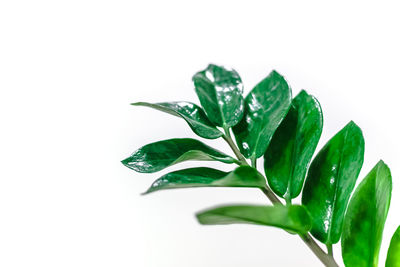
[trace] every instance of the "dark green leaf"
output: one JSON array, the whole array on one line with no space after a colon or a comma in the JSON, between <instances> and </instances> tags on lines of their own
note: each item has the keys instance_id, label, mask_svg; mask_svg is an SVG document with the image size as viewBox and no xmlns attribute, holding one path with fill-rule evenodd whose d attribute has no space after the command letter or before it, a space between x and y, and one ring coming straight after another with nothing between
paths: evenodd
<instances>
[{"instance_id":1,"label":"dark green leaf","mask_svg":"<svg viewBox=\"0 0 400 267\"><path fill-rule=\"evenodd\" d=\"M230 172L225 172L215 169L202 167L200 168L193 168L181 170L169 173L156 180L147 191L146 193L167 189L198 187L253 187L264 188L266 184L265 178L255 169L249 166L241 166Z\"/></svg>"},{"instance_id":2,"label":"dark green leaf","mask_svg":"<svg viewBox=\"0 0 400 267\"><path fill-rule=\"evenodd\" d=\"M363 163L364 153L364 140L361 130L354 122L350 122L327 143L317 155L311 164L306 180L302 197L302 202L308 209L313 220L313 227L311 232L317 239L326 244L334 244L338 242L342 231L343 219L348 202Z\"/></svg>"},{"instance_id":3,"label":"dark green leaf","mask_svg":"<svg viewBox=\"0 0 400 267\"><path fill-rule=\"evenodd\" d=\"M240 150L246 158L254 157L259 158L264 154L275 131L285 116L289 109L291 101L291 90L284 78L274 70L265 79L255 86L245 99L245 110L243 118L233 129Z\"/></svg>"},{"instance_id":4,"label":"dark green leaf","mask_svg":"<svg viewBox=\"0 0 400 267\"><path fill-rule=\"evenodd\" d=\"M387 215L390 203L392 186L391 175L389 167L381 160L371 171L360 184L351 198L344 222L342 238L342 256L346 267L374 267L378 266L378 260L383 230Z\"/></svg>"},{"instance_id":5,"label":"dark green leaf","mask_svg":"<svg viewBox=\"0 0 400 267\"><path fill-rule=\"evenodd\" d=\"M400 226L399 226L393 236L391 240L390 245L387 256L386 263L385 267L400 267Z\"/></svg>"},{"instance_id":6,"label":"dark green leaf","mask_svg":"<svg viewBox=\"0 0 400 267\"><path fill-rule=\"evenodd\" d=\"M204 112L201 107L189 102L169 102L150 104L152 103L141 102L133 103L130 105L140 106L144 106L152 108L184 119L195 133L200 136L204 138L210 139L214 139L222 136L224 134L216 128L209 120Z\"/></svg>"},{"instance_id":7,"label":"dark green leaf","mask_svg":"<svg viewBox=\"0 0 400 267\"><path fill-rule=\"evenodd\" d=\"M276 194L289 200L295 198L300 194L308 167L319 140L322 130L323 123L322 110L317 100L303 90L293 99L291 108L285 118L276 131L264 156L264 163L265 171L270 187Z\"/></svg>"},{"instance_id":8,"label":"dark green leaf","mask_svg":"<svg viewBox=\"0 0 400 267\"><path fill-rule=\"evenodd\" d=\"M204 70L199 72L193 76L194 83L196 92L203 107L208 117L215 125L226 128L232 127L239 122L243 115L243 88L241 78L235 70L231 69L227 69L223 67L211 64Z\"/></svg>"},{"instance_id":9,"label":"dark green leaf","mask_svg":"<svg viewBox=\"0 0 400 267\"><path fill-rule=\"evenodd\" d=\"M303 234L310 230L311 226L311 220L307 211L303 206L294 205L286 206L279 205L275 206L238 205L233 206L224 206L215 208L200 212L196 215L200 223L205 225L230 224L245 223L279 227L285 230L301 234Z\"/></svg>"},{"instance_id":10,"label":"dark green leaf","mask_svg":"<svg viewBox=\"0 0 400 267\"><path fill-rule=\"evenodd\" d=\"M147 173L153 173L180 162L191 160L209 161L214 160L226 163L238 163L235 159L197 140L188 138L181 139L173 139L165 140L149 144L140 148L129 157L122 161L124 165L138 172Z\"/></svg>"}]
</instances>

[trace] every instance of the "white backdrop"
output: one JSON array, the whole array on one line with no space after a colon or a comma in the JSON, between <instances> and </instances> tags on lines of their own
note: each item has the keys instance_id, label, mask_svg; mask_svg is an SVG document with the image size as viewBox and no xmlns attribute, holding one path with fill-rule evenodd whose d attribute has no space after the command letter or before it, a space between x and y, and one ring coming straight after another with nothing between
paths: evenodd
<instances>
[{"instance_id":1,"label":"white backdrop","mask_svg":"<svg viewBox=\"0 0 400 267\"><path fill-rule=\"evenodd\" d=\"M149 102L183 100L198 102L191 81L192 75L212 62L235 68L241 75L247 92L274 68L283 74L292 86L294 95L303 88L318 98L323 106L325 125L319 148L351 119L363 129L366 142L365 163L361 173L362 178L381 158L393 169L393 198L382 245L381 262L382 267L391 235L400 223L399 110L398 100L400 63L399 6L388 1L202 1L30 1L0 1L0 122L0 266L69 266L210 267L322 266L299 239L275 228L242 225L217 227L201 227L192 215L197 211L217 204L232 203L268 203L262 193L254 189L198 189L169 191L140 196L161 173L145 175L136 173L122 166L119 161L144 144L173 137L196 137L182 120L150 109L128 106L135 101ZM229 149L222 141L204 141L220 149ZM338 245L334 252L340 262L340 250ZM171 168L175 169L194 165L190 163ZM205 162L204 166L221 166Z\"/></svg>"}]
</instances>

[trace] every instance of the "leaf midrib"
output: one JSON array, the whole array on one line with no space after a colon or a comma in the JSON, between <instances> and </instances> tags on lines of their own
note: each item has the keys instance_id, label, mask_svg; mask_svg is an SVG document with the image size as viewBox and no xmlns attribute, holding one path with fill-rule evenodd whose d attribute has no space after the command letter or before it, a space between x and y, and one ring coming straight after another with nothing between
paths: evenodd
<instances>
[{"instance_id":1,"label":"leaf midrib","mask_svg":"<svg viewBox=\"0 0 400 267\"><path fill-rule=\"evenodd\" d=\"M215 93L215 99L211 99L213 98L207 94L207 92L203 91L205 90L201 88L200 90L202 91L203 95L206 95L206 97L213 101L215 101L218 109L222 124L225 126L226 123L225 118L223 113L222 108L219 104L219 96L217 92L216 87L212 82L211 85ZM207 83L210 82L202 76L200 76L201 79Z\"/></svg>"},{"instance_id":2,"label":"leaf midrib","mask_svg":"<svg viewBox=\"0 0 400 267\"><path fill-rule=\"evenodd\" d=\"M215 214L211 214L213 215L216 216L214 215L222 216L226 218L231 218L239 220L243 222L248 222L253 223L264 226L271 226L280 228L286 230L290 230L298 232L302 232L300 231L294 227L285 227L281 225L275 224L267 224L264 222L259 220L251 219L246 219L242 217L238 216L231 216Z\"/></svg>"},{"instance_id":3,"label":"leaf midrib","mask_svg":"<svg viewBox=\"0 0 400 267\"><path fill-rule=\"evenodd\" d=\"M257 157L257 150L259 141L262 133L265 131L266 127L266 123L263 123L268 120L264 117L266 117L266 111L267 113L268 109L264 109L264 107L266 105L261 105L263 111L262 118L262 128L257 135L257 139L256 140L253 151L250 152L252 152L250 157L253 156ZM277 88L278 84L274 84L272 88L269 90L271 91L275 90ZM250 93L253 95L255 95L255 93ZM260 101L258 101L256 102L260 103ZM249 136L246 138L249 138L250 140ZM250 94L248 95L250 96ZM256 97L255 99L257 99Z\"/></svg>"},{"instance_id":4,"label":"leaf midrib","mask_svg":"<svg viewBox=\"0 0 400 267\"><path fill-rule=\"evenodd\" d=\"M171 157L159 159L151 160L153 162L161 162L170 161L173 159L175 159L171 164L179 162L180 159L187 154L195 152L199 152L211 158L212 159L232 159L234 158L228 155L224 156L215 156L201 150L196 150L196 149L194 150L189 150L182 154L177 158L175 157Z\"/></svg>"},{"instance_id":5,"label":"leaf midrib","mask_svg":"<svg viewBox=\"0 0 400 267\"><path fill-rule=\"evenodd\" d=\"M331 238L332 224L334 220L334 218L336 214L335 210L337 197L338 187L338 186L342 171L342 162L344 147L346 144L346 142L348 134L349 129L347 128L344 136L343 141L340 152L340 156L338 164L337 172L337 178L339 179L335 179L335 192L333 200L332 209L332 215L330 221L330 226L328 230L327 237L327 241L331 241Z\"/></svg>"},{"instance_id":6,"label":"leaf midrib","mask_svg":"<svg viewBox=\"0 0 400 267\"><path fill-rule=\"evenodd\" d=\"M297 154L297 150L298 146L296 146L299 129L299 124L298 111L293 105L294 110L297 112L297 116L295 134L295 138L292 147L291 160L290 171L287 188L288 188L286 194L289 194L290 200L292 197L292 193L291 186L293 177L294 167L294 159ZM290 108L289 111L290 113Z\"/></svg>"},{"instance_id":7,"label":"leaf midrib","mask_svg":"<svg viewBox=\"0 0 400 267\"><path fill-rule=\"evenodd\" d=\"M371 229L372 235L372 236L369 241L369 246L370 250L369 257L368 256L369 261L368 262L372 264L369 266L373 267L374 261L374 257L376 238L376 233L375 235L376 227L376 216L372 216L372 221L373 221ZM378 213L377 212L377 199L376 194L377 182L377 178L379 174L381 168L382 167L378 166L374 179L374 189L373 200L374 206L373 204L374 210L374 214Z\"/></svg>"},{"instance_id":8,"label":"leaf midrib","mask_svg":"<svg viewBox=\"0 0 400 267\"><path fill-rule=\"evenodd\" d=\"M143 106L153 108L164 112L174 116L183 118L186 121L190 124L194 126L194 124L196 124L206 128L214 132L219 131L217 128L212 126L213 125L208 125L200 121L196 120L173 109L168 107L163 106L157 103L153 104L151 103L141 102L133 103L133 105Z\"/></svg>"}]
</instances>

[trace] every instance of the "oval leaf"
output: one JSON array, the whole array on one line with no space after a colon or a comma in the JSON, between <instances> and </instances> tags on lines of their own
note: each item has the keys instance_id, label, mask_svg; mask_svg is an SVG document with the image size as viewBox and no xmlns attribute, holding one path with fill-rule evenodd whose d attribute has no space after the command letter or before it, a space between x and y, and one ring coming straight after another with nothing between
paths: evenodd
<instances>
[{"instance_id":1,"label":"oval leaf","mask_svg":"<svg viewBox=\"0 0 400 267\"><path fill-rule=\"evenodd\" d=\"M360 184L357 188L349 204L344 223L341 245L342 245L342 255L345 265L349 267L357 266L358 267L374 267L378 266L378 260L383 230L387 215L390 203L392 186L390 170L384 162L380 161L371 171Z\"/></svg>"},{"instance_id":2,"label":"oval leaf","mask_svg":"<svg viewBox=\"0 0 400 267\"><path fill-rule=\"evenodd\" d=\"M293 99L291 108L275 133L267 150L264 156L264 164L266 176L271 189L278 195L288 200L295 198L300 194L308 167L321 135L323 123L322 111L319 103L314 97L308 94L303 90Z\"/></svg>"},{"instance_id":3,"label":"oval leaf","mask_svg":"<svg viewBox=\"0 0 400 267\"><path fill-rule=\"evenodd\" d=\"M240 205L233 206L224 206L215 208L200 212L196 214L197 218L201 224L209 225L245 223L278 227L285 230L301 234L307 233L311 227L311 220L307 211L303 206L294 205L286 206L279 205L275 206Z\"/></svg>"},{"instance_id":4,"label":"oval leaf","mask_svg":"<svg viewBox=\"0 0 400 267\"><path fill-rule=\"evenodd\" d=\"M259 158L264 154L275 131L285 116L289 109L291 101L291 89L283 77L274 70L265 79L255 86L253 90L245 97L245 110L243 118L233 129L240 150L246 158L254 157Z\"/></svg>"},{"instance_id":5,"label":"oval leaf","mask_svg":"<svg viewBox=\"0 0 400 267\"><path fill-rule=\"evenodd\" d=\"M252 187L263 188L266 184L265 178L254 168L247 166L241 166L230 172L225 172L215 169L202 167L200 168L193 168L181 170L169 173L156 180L147 191L145 194L160 190L181 188L202 187Z\"/></svg>"},{"instance_id":6,"label":"oval leaf","mask_svg":"<svg viewBox=\"0 0 400 267\"><path fill-rule=\"evenodd\" d=\"M387 256L386 263L385 267L400 267L400 226L399 226L393 236L391 240Z\"/></svg>"},{"instance_id":7,"label":"oval leaf","mask_svg":"<svg viewBox=\"0 0 400 267\"><path fill-rule=\"evenodd\" d=\"M361 130L354 122L350 122L330 140L328 142L317 155L311 164L306 180L302 197L302 202L307 208L310 213L313 220L313 227L311 231L315 238L326 244L334 244L339 241L342 229L344 214L351 194L363 163L364 151L364 140Z\"/></svg>"},{"instance_id":8,"label":"oval leaf","mask_svg":"<svg viewBox=\"0 0 400 267\"><path fill-rule=\"evenodd\" d=\"M199 72L193 76L193 80L196 92L203 107L208 117L215 125L226 128L232 127L238 123L243 115L243 87L241 79L237 72L232 69L227 69L223 67L211 64L204 70Z\"/></svg>"},{"instance_id":9,"label":"oval leaf","mask_svg":"<svg viewBox=\"0 0 400 267\"><path fill-rule=\"evenodd\" d=\"M193 103L180 101L181 102L169 102L150 104L152 103L140 102L133 103L130 105L140 106L144 106L148 107L176 116L183 118L188 124L195 133L201 137L209 139L215 139L222 136L224 134L217 129L207 117L205 113L202 108Z\"/></svg>"},{"instance_id":10,"label":"oval leaf","mask_svg":"<svg viewBox=\"0 0 400 267\"><path fill-rule=\"evenodd\" d=\"M143 146L136 151L129 157L123 160L122 163L129 168L142 173L151 173L159 171L165 168L178 163L189 160L210 161L214 160L226 163L238 163L235 159L197 140L188 138L181 139L172 139L160 141Z\"/></svg>"}]
</instances>

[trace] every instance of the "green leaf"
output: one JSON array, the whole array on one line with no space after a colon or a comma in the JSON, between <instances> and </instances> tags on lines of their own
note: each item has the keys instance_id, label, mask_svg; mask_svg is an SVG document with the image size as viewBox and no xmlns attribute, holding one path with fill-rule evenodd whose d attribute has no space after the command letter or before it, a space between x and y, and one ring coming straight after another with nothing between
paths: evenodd
<instances>
[{"instance_id":1,"label":"green leaf","mask_svg":"<svg viewBox=\"0 0 400 267\"><path fill-rule=\"evenodd\" d=\"M265 79L255 86L245 99L245 109L243 119L233 129L240 150L246 158L256 157L257 158L261 157L265 152L274 133L290 108L291 98L291 89L283 77L274 70Z\"/></svg>"},{"instance_id":2,"label":"green leaf","mask_svg":"<svg viewBox=\"0 0 400 267\"><path fill-rule=\"evenodd\" d=\"M308 167L321 135L323 123L322 110L317 100L303 90L293 99L291 108L285 118L276 131L264 156L264 165L266 176L271 189L279 196L289 200L295 198L300 194Z\"/></svg>"},{"instance_id":3,"label":"green leaf","mask_svg":"<svg viewBox=\"0 0 400 267\"><path fill-rule=\"evenodd\" d=\"M232 127L239 122L243 115L243 87L241 79L237 72L232 69L227 69L223 67L210 64L206 69L197 73L193 76L193 80L196 92L203 107L208 117L215 125L226 128Z\"/></svg>"},{"instance_id":4,"label":"green leaf","mask_svg":"<svg viewBox=\"0 0 400 267\"><path fill-rule=\"evenodd\" d=\"M224 134L218 130L208 118L202 108L193 103L180 101L182 102L169 102L150 104L152 103L140 102L133 103L130 105L140 106L144 106L152 108L184 119L195 133L201 137L209 139L215 139L222 136Z\"/></svg>"},{"instance_id":5,"label":"green leaf","mask_svg":"<svg viewBox=\"0 0 400 267\"><path fill-rule=\"evenodd\" d=\"M224 206L210 209L196 214L197 218L201 224L209 225L224 224L233 224L242 223L272 226L278 227L285 230L301 234L307 233L311 227L311 220L307 211L303 206L296 205L284 206L281 205L273 206L241 205L237 205L233 206Z\"/></svg>"},{"instance_id":6,"label":"green leaf","mask_svg":"<svg viewBox=\"0 0 400 267\"><path fill-rule=\"evenodd\" d=\"M391 240L387 256L386 263L385 267L400 267L400 226L399 226L393 236Z\"/></svg>"},{"instance_id":7,"label":"green leaf","mask_svg":"<svg viewBox=\"0 0 400 267\"><path fill-rule=\"evenodd\" d=\"M378 266L378 260L383 230L390 204L392 185L390 168L381 160L370 172L360 184L357 188L350 201L348 209L346 213L341 243L342 247L342 255L345 265L349 267L357 266L358 267L374 267Z\"/></svg>"},{"instance_id":8,"label":"green leaf","mask_svg":"<svg viewBox=\"0 0 400 267\"><path fill-rule=\"evenodd\" d=\"M302 196L302 202L307 208L310 213L313 220L313 227L311 231L314 237L326 244L334 244L338 242L341 236L344 214L351 194L363 163L364 153L364 140L361 130L354 122L350 122L340 131L325 145L312 162L308 172Z\"/></svg>"},{"instance_id":9,"label":"green leaf","mask_svg":"<svg viewBox=\"0 0 400 267\"><path fill-rule=\"evenodd\" d=\"M237 160L197 140L188 138L184 138L182 139L172 139L160 141L143 146L136 151L129 157L123 160L122 163L129 168L142 173L151 173L159 171L165 168L178 163L189 160L210 161L214 160L230 164L231 163L237 163Z\"/></svg>"},{"instance_id":10,"label":"green leaf","mask_svg":"<svg viewBox=\"0 0 400 267\"><path fill-rule=\"evenodd\" d=\"M169 189L199 187L251 187L264 188L266 184L265 178L255 169L249 166L241 166L230 172L225 172L215 169L202 167L198 168L193 168L181 170L169 173L156 180L147 191L146 193L167 189Z\"/></svg>"}]
</instances>

